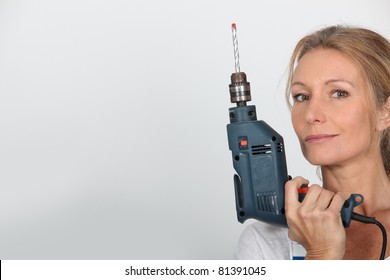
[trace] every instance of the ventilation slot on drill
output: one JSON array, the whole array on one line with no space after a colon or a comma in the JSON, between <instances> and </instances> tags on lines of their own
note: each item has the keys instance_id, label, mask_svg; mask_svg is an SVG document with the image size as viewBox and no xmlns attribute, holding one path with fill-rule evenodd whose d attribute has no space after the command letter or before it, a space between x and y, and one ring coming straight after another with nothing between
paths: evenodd
<instances>
[{"instance_id":1,"label":"ventilation slot on drill","mask_svg":"<svg viewBox=\"0 0 390 280\"><path fill-rule=\"evenodd\" d=\"M270 154L271 152L271 144L264 144L266 145L262 145L252 146L252 153L253 155Z\"/></svg>"},{"instance_id":2,"label":"ventilation slot on drill","mask_svg":"<svg viewBox=\"0 0 390 280\"><path fill-rule=\"evenodd\" d=\"M279 214L279 212L277 202L277 197L275 192L265 192L263 193L257 193L258 210L260 211L267 212L273 214Z\"/></svg>"},{"instance_id":3,"label":"ventilation slot on drill","mask_svg":"<svg viewBox=\"0 0 390 280\"><path fill-rule=\"evenodd\" d=\"M284 148L283 143L277 143L276 149L277 147L277 152L284 152Z\"/></svg>"}]
</instances>

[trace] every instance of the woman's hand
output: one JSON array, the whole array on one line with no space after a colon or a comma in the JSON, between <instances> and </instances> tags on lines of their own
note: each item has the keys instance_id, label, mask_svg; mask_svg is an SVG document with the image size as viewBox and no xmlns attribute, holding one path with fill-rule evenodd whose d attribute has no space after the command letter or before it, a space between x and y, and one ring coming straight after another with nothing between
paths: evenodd
<instances>
[{"instance_id":1,"label":"woman's hand","mask_svg":"<svg viewBox=\"0 0 390 280\"><path fill-rule=\"evenodd\" d=\"M289 238L294 241L299 242L307 251L306 259L342 259L345 252L346 233L341 220L340 212L345 201L344 196L340 193L334 193L317 185L311 185L302 203L298 201L298 189L304 184L309 184L309 181L301 177L297 177L285 183L285 208L287 221L289 229Z\"/></svg>"}]
</instances>

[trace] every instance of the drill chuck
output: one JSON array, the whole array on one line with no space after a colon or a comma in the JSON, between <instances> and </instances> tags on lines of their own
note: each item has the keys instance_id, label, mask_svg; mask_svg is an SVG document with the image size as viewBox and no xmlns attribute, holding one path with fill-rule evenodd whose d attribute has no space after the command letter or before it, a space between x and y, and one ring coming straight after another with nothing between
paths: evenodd
<instances>
[{"instance_id":1,"label":"drill chuck","mask_svg":"<svg viewBox=\"0 0 390 280\"><path fill-rule=\"evenodd\" d=\"M236 72L231 75L231 83L229 86L230 95L230 99L232 103L236 103L238 107L245 106L247 101L251 101L250 83L247 80L246 74L243 72Z\"/></svg>"}]
</instances>

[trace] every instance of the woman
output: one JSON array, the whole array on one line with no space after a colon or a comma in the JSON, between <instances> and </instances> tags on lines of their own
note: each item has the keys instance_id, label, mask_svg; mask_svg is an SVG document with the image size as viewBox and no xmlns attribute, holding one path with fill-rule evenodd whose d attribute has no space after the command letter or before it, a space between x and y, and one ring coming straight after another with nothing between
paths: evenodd
<instances>
[{"instance_id":1,"label":"woman","mask_svg":"<svg viewBox=\"0 0 390 280\"><path fill-rule=\"evenodd\" d=\"M364 202L353 209L355 213L375 217L390 233L390 98L390 43L377 33L363 28L333 26L318 31L305 37L299 41L291 57L287 89L287 99L292 100L291 109L292 123L300 143L303 154L310 163L320 167L323 180L323 186L309 184L308 180L298 176L285 184L285 206L288 229L273 226L257 222L247 228L242 235L235 256L241 259L290 259L294 253L291 248L291 241L297 242L305 248L305 259L378 259L382 248L382 233L376 225L352 221L348 228L344 228L340 216L340 211L346 199L353 193L363 194ZM302 203L298 201L298 189L305 184L310 187ZM386 249L385 258L390 259L390 249Z\"/></svg>"}]
</instances>

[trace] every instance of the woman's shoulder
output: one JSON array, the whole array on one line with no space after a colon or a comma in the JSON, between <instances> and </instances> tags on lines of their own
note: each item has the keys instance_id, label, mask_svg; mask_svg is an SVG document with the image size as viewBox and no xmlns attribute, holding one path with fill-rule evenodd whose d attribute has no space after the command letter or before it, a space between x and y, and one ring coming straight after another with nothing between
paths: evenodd
<instances>
[{"instance_id":1,"label":"woman's shoulder","mask_svg":"<svg viewBox=\"0 0 390 280\"><path fill-rule=\"evenodd\" d=\"M284 236L285 232L287 234L288 229L285 227L283 227L262 222L258 221L257 221L250 224L246 227L246 230L250 231L253 230L260 233L265 234L270 233L283 234Z\"/></svg>"},{"instance_id":2,"label":"woman's shoulder","mask_svg":"<svg viewBox=\"0 0 390 280\"><path fill-rule=\"evenodd\" d=\"M257 221L250 224L245 228L240 237L235 253L235 259L290 259L291 242L288 237L288 230L286 228Z\"/></svg>"}]
</instances>

